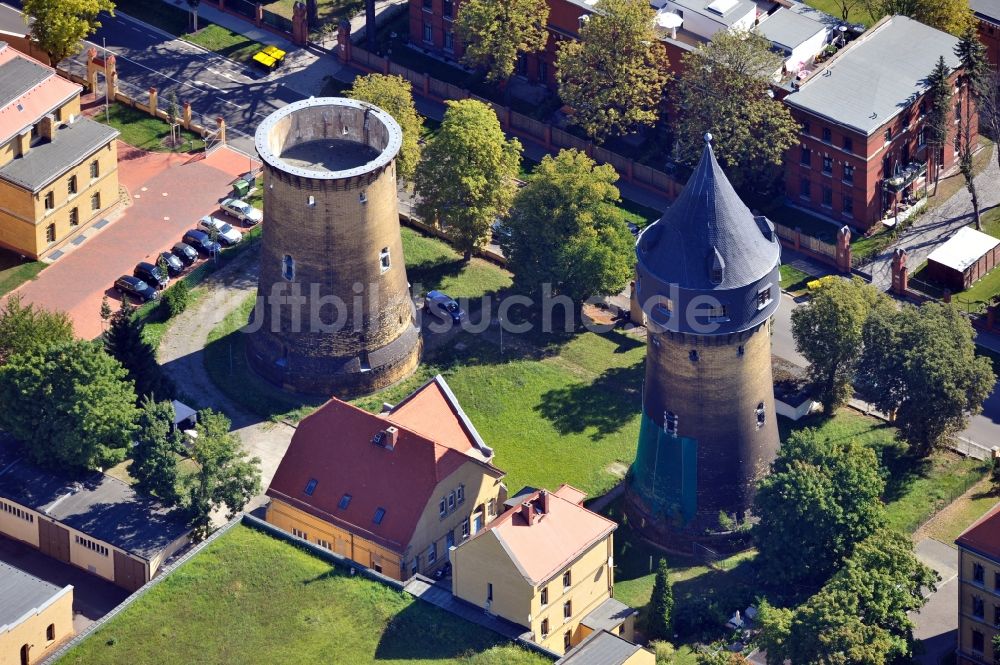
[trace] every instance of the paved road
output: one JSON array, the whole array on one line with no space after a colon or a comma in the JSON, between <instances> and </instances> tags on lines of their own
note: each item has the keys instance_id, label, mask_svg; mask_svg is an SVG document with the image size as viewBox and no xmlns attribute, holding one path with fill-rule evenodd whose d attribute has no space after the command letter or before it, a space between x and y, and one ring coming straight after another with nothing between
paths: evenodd
<instances>
[{"instance_id":1,"label":"paved road","mask_svg":"<svg viewBox=\"0 0 1000 665\"><path fill-rule=\"evenodd\" d=\"M912 616L915 626L914 637L922 642L924 652L913 659L920 665L938 665L944 655L956 648L957 640L957 619L958 613L957 550L932 538L925 538L916 543L915 550L917 558L937 572L940 577L936 592L930 595L924 607Z\"/></svg>"}]
</instances>

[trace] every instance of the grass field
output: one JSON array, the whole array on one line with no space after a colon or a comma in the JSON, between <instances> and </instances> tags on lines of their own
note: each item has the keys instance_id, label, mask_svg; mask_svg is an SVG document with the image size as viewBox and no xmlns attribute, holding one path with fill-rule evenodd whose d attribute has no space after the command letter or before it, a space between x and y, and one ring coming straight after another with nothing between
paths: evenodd
<instances>
[{"instance_id":1,"label":"grass field","mask_svg":"<svg viewBox=\"0 0 1000 665\"><path fill-rule=\"evenodd\" d=\"M347 574L298 548L247 527L236 526L68 654L61 662L75 665L125 663L131 665L209 662L246 663L325 663L351 665L374 662L389 664L541 665L549 661L501 641L499 636L376 582Z\"/></svg>"},{"instance_id":2,"label":"grass field","mask_svg":"<svg viewBox=\"0 0 1000 665\"><path fill-rule=\"evenodd\" d=\"M781 288L790 291L796 291L805 289L807 282L813 278L804 272L790 265L781 264L780 269L781 276L780 283Z\"/></svg>"},{"instance_id":3,"label":"grass field","mask_svg":"<svg viewBox=\"0 0 1000 665\"><path fill-rule=\"evenodd\" d=\"M838 19L842 19L842 2L838 0L805 0L805 4L812 6L833 16ZM875 21L870 15L864 7L864 3L851 2L850 5L855 5L851 10L848 17L849 21L855 23L862 23L868 26L872 25Z\"/></svg>"},{"instance_id":4,"label":"grass field","mask_svg":"<svg viewBox=\"0 0 1000 665\"><path fill-rule=\"evenodd\" d=\"M183 39L238 62L247 64L256 52L263 49L265 45L220 26L213 24L207 24L196 32L184 35Z\"/></svg>"},{"instance_id":5,"label":"grass field","mask_svg":"<svg viewBox=\"0 0 1000 665\"><path fill-rule=\"evenodd\" d=\"M112 104L107 115L101 114L94 118L102 123L108 118L108 124L120 132L119 139L128 144L144 150L163 152L190 152L204 148L204 142L197 134L181 129L181 143L175 146L168 145L170 128L166 121L154 117L140 110L118 103ZM161 108L170 103L166 100L160 100Z\"/></svg>"},{"instance_id":6,"label":"grass field","mask_svg":"<svg viewBox=\"0 0 1000 665\"><path fill-rule=\"evenodd\" d=\"M46 265L41 262L22 259L19 254L0 248L0 298L25 282L35 278Z\"/></svg>"},{"instance_id":7,"label":"grass field","mask_svg":"<svg viewBox=\"0 0 1000 665\"><path fill-rule=\"evenodd\" d=\"M317 0L317 15L319 23L335 22L342 18L350 18L361 10L364 6L362 0ZM277 0L264 5L265 9L290 20L292 19L295 0Z\"/></svg>"},{"instance_id":8,"label":"grass field","mask_svg":"<svg viewBox=\"0 0 1000 665\"><path fill-rule=\"evenodd\" d=\"M940 541L953 546L956 538L975 521L981 517L1000 500L1000 496L993 488L989 480L984 480L977 484L970 493L949 506L940 516L929 523L926 529L927 535Z\"/></svg>"}]
</instances>

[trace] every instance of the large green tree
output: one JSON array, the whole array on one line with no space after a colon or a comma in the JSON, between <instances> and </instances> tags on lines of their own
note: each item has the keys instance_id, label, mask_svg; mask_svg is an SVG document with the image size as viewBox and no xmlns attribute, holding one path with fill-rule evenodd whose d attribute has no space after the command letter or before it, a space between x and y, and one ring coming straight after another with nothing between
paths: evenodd
<instances>
[{"instance_id":1,"label":"large green tree","mask_svg":"<svg viewBox=\"0 0 1000 665\"><path fill-rule=\"evenodd\" d=\"M976 110L988 112L992 90L991 79L993 75L993 70L987 58L985 47L979 39L977 29L970 25L956 45L955 52L962 64L962 73L959 79L960 85L968 94L958 118L959 123L955 135L955 146L959 159L960 170L964 178L971 200L976 228L982 230L981 212L973 162L973 154L978 144L971 127L977 117Z\"/></svg>"},{"instance_id":2,"label":"large green tree","mask_svg":"<svg viewBox=\"0 0 1000 665\"><path fill-rule=\"evenodd\" d=\"M0 307L0 365L6 364L13 355L72 341L74 337L72 324L68 316L62 312L51 312L37 307L33 304L24 305L19 295L15 294L7 298Z\"/></svg>"},{"instance_id":3,"label":"large green tree","mask_svg":"<svg viewBox=\"0 0 1000 665\"><path fill-rule=\"evenodd\" d=\"M873 313L866 323L862 335L864 348L855 382L860 394L882 412L895 415L895 422L901 434L917 455L927 455L946 437L965 428L970 414L979 413L996 380L989 358L976 356L974 330L969 322L954 305L931 302L918 307L904 305L897 311L881 311Z\"/></svg>"},{"instance_id":4,"label":"large green tree","mask_svg":"<svg viewBox=\"0 0 1000 665\"><path fill-rule=\"evenodd\" d=\"M891 301L883 293L856 277L850 280L836 279L827 281L816 291L806 305L795 308L791 314L792 331L797 350L809 361L809 377L827 415L831 415L838 408L847 403L852 394L852 383L862 348L862 332L864 324L873 309L890 306Z\"/></svg>"},{"instance_id":5,"label":"large green tree","mask_svg":"<svg viewBox=\"0 0 1000 665\"><path fill-rule=\"evenodd\" d=\"M137 489L157 497L170 505L176 504L180 497L178 491L177 454L182 450L181 433L173 427L174 413L173 407L169 401L156 402L148 396L143 398L140 407L129 473L137 481Z\"/></svg>"},{"instance_id":6,"label":"large green tree","mask_svg":"<svg viewBox=\"0 0 1000 665\"><path fill-rule=\"evenodd\" d=\"M79 469L111 466L123 460L130 444L136 418L135 393L121 365L92 342L74 341L55 346L34 349L13 356L0 370L0 427L23 443L27 456L37 463L54 468Z\"/></svg>"},{"instance_id":7,"label":"large green tree","mask_svg":"<svg viewBox=\"0 0 1000 665\"><path fill-rule=\"evenodd\" d=\"M727 166L737 186L769 187L778 172L786 151L797 142L799 127L786 106L770 94L771 77L782 67L781 57L772 52L770 41L756 33L719 31L706 43L684 55L682 72L675 85L679 115L676 125L676 153L680 161L694 165L701 154L704 134L709 131L713 137L713 148L718 159Z\"/></svg>"},{"instance_id":8,"label":"large green tree","mask_svg":"<svg viewBox=\"0 0 1000 665\"><path fill-rule=\"evenodd\" d=\"M875 453L871 449L856 442L827 439L814 430L804 430L789 436L773 465L773 472L759 483L754 509L760 519L754 530L764 579L770 579L786 593L799 594L819 588L852 551L855 543L871 535L885 522L885 511L880 498L885 485Z\"/></svg>"},{"instance_id":9,"label":"large green tree","mask_svg":"<svg viewBox=\"0 0 1000 665\"><path fill-rule=\"evenodd\" d=\"M938 156L948 142L951 125L953 87L950 79L952 73L941 55L934 68L927 78L928 91L927 96L929 107L927 112L926 129L929 160L932 164L935 186L939 180L943 165Z\"/></svg>"},{"instance_id":10,"label":"large green tree","mask_svg":"<svg viewBox=\"0 0 1000 665\"><path fill-rule=\"evenodd\" d=\"M463 61L470 66L485 69L488 80L492 82L504 81L514 73L518 58L521 54L536 53L545 49L548 33L546 28L549 12L548 0L462 0L454 27L465 48Z\"/></svg>"},{"instance_id":11,"label":"large green tree","mask_svg":"<svg viewBox=\"0 0 1000 665\"><path fill-rule=\"evenodd\" d=\"M652 638L669 639L672 635L671 628L674 602L671 582L669 578L669 569L665 558L660 558L654 581L650 602L647 626Z\"/></svg>"},{"instance_id":12,"label":"large green tree","mask_svg":"<svg viewBox=\"0 0 1000 665\"><path fill-rule=\"evenodd\" d=\"M617 203L621 198L614 184L618 177L611 165L599 166L584 153L574 150L563 150L554 157L546 155L517 195L500 244L515 278L515 285L523 292L536 294L547 284L553 293L568 295L579 305L592 296L618 293L626 284L633 267L633 241Z\"/></svg>"},{"instance_id":13,"label":"large green tree","mask_svg":"<svg viewBox=\"0 0 1000 665\"><path fill-rule=\"evenodd\" d=\"M98 19L98 14L103 11L113 15L115 6L111 0L24 0L22 4L26 21L30 18L35 19L31 26L31 37L48 56L51 64L54 68L64 59L79 52L82 47L81 40L85 39L102 26Z\"/></svg>"},{"instance_id":14,"label":"large green tree","mask_svg":"<svg viewBox=\"0 0 1000 665\"><path fill-rule=\"evenodd\" d=\"M594 140L600 142L610 135L621 134L642 125L654 125L660 115L665 87L670 78L666 52L655 32L654 12L646 0L601 0L596 12L583 23L578 40L569 39L561 42L557 56L556 71L559 94L563 102L572 108L571 121L583 129Z\"/></svg>"},{"instance_id":15,"label":"large green tree","mask_svg":"<svg viewBox=\"0 0 1000 665\"><path fill-rule=\"evenodd\" d=\"M484 246L494 221L508 214L517 190L516 178L519 172L522 145L515 139L507 140L492 108L476 100L450 101L438 134L424 150L415 175L415 190L420 199L416 212L428 222L437 221L451 236L457 249L463 253L466 261L470 260L474 250Z\"/></svg>"},{"instance_id":16,"label":"large green tree","mask_svg":"<svg viewBox=\"0 0 1000 665\"><path fill-rule=\"evenodd\" d=\"M206 409L198 413L197 435L190 448L190 456L197 465L197 471L185 479L188 506L194 537L202 540L211 530L211 512L223 507L227 508L227 515L231 520L260 490L260 461L257 457L249 458L236 435L230 432L230 421L225 415Z\"/></svg>"},{"instance_id":17,"label":"large green tree","mask_svg":"<svg viewBox=\"0 0 1000 665\"><path fill-rule=\"evenodd\" d=\"M884 16L898 14L907 16L927 25L952 34L959 37L969 26L974 24L974 17L967 0L867 0L866 2L870 15L876 20Z\"/></svg>"},{"instance_id":18,"label":"large green tree","mask_svg":"<svg viewBox=\"0 0 1000 665\"><path fill-rule=\"evenodd\" d=\"M144 324L134 313L133 309L123 302L122 306L111 318L110 324L103 336L104 346L107 352L126 368L128 379L134 383L136 394L141 397L152 396L157 399L165 399L171 396L172 391L168 381L156 359L155 351L152 346L143 336Z\"/></svg>"},{"instance_id":19,"label":"large green tree","mask_svg":"<svg viewBox=\"0 0 1000 665\"><path fill-rule=\"evenodd\" d=\"M402 77L395 75L369 74L355 78L351 88L347 92L348 97L373 104L389 113L399 124L403 130L402 143L397 159L397 172L400 179L410 181L420 159L421 149L419 141L423 125L414 103L411 83Z\"/></svg>"}]
</instances>

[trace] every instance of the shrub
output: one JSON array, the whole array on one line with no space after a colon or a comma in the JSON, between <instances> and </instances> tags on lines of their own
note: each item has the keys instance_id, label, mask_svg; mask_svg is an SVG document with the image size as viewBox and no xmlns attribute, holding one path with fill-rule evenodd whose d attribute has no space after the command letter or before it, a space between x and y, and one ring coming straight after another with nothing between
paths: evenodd
<instances>
[{"instance_id":1,"label":"shrub","mask_svg":"<svg viewBox=\"0 0 1000 665\"><path fill-rule=\"evenodd\" d=\"M184 311L190 302L190 288L184 280L177 282L163 293L161 304L168 319L178 315Z\"/></svg>"}]
</instances>

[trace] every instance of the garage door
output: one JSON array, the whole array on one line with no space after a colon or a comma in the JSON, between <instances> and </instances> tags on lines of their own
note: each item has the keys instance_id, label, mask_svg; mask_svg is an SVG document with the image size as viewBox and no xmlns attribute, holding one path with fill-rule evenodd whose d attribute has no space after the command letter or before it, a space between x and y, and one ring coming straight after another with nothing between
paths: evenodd
<instances>
[{"instance_id":1,"label":"garage door","mask_svg":"<svg viewBox=\"0 0 1000 665\"><path fill-rule=\"evenodd\" d=\"M65 562L70 562L70 547L69 534L68 530L53 522L43 519L39 519L39 548L44 554Z\"/></svg>"},{"instance_id":2,"label":"garage door","mask_svg":"<svg viewBox=\"0 0 1000 665\"><path fill-rule=\"evenodd\" d=\"M146 567L144 563L133 559L116 550L114 553L114 561L115 583L129 591L134 591L144 585L146 581Z\"/></svg>"}]
</instances>

